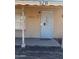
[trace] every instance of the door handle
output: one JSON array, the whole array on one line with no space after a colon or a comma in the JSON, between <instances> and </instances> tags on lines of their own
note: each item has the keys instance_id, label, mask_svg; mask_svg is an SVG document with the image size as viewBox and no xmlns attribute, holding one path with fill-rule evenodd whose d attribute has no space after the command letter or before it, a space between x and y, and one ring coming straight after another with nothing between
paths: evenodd
<instances>
[{"instance_id":1,"label":"door handle","mask_svg":"<svg viewBox=\"0 0 79 59\"><path fill-rule=\"evenodd\" d=\"M44 21L43 25L45 26L46 24Z\"/></svg>"}]
</instances>

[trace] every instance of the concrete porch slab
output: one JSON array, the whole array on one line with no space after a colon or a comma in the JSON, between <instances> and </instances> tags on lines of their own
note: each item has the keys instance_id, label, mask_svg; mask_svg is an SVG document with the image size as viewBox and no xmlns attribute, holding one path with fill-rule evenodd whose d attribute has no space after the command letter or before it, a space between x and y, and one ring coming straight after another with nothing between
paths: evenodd
<instances>
[{"instance_id":1,"label":"concrete porch slab","mask_svg":"<svg viewBox=\"0 0 79 59\"><path fill-rule=\"evenodd\" d=\"M34 38L25 38L25 44L29 46L51 46L60 47L60 44L54 39L48 39L50 38L46 39L48 38L44 39ZM16 46L17 45L21 45L22 43L21 38L16 38L15 41Z\"/></svg>"}]
</instances>

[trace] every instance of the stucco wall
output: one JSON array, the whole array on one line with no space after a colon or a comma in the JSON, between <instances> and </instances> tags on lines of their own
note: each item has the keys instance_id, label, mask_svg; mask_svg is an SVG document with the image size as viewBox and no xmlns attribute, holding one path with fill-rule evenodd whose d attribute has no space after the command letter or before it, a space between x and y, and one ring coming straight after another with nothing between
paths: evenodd
<instances>
[{"instance_id":1,"label":"stucco wall","mask_svg":"<svg viewBox=\"0 0 79 59\"><path fill-rule=\"evenodd\" d=\"M54 16L53 20L54 18L54 23L53 21L54 25L53 28L54 26L54 33L53 31L54 35L53 34L54 38L61 38L63 35L62 31L63 33L63 25L62 12L62 7L61 6L57 7L53 6L48 7L42 6L39 7L35 6L26 6L25 9L25 16L26 18L25 23L26 27L25 25L26 28L25 33L25 37L29 37L27 38L31 37L34 38L32 37L37 38L41 37L40 36L40 15L39 11L44 11L45 10L49 11L53 11L53 16L54 14L53 18ZM21 7L20 6L16 6L16 13L19 14L21 13L19 11L18 13L18 8L21 12ZM15 37L20 37L21 35L20 36L21 31L18 32L17 30L15 34L17 36ZM17 33L18 33L18 34L17 35Z\"/></svg>"},{"instance_id":2,"label":"stucco wall","mask_svg":"<svg viewBox=\"0 0 79 59\"><path fill-rule=\"evenodd\" d=\"M61 7L56 7L54 13L55 11L54 16L55 19L54 20L54 37L57 38L62 38L63 36L63 8Z\"/></svg>"}]
</instances>

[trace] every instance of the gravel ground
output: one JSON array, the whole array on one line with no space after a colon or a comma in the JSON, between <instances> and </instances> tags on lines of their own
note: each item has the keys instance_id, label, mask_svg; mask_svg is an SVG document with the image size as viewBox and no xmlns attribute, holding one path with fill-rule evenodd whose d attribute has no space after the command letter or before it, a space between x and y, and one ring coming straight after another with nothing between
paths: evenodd
<instances>
[{"instance_id":1,"label":"gravel ground","mask_svg":"<svg viewBox=\"0 0 79 59\"><path fill-rule=\"evenodd\" d=\"M22 48L18 46L16 46L15 51L16 51L15 54L15 59L63 59L63 50L59 47L36 47L38 46L33 47L29 47L29 46L25 48Z\"/></svg>"}]
</instances>

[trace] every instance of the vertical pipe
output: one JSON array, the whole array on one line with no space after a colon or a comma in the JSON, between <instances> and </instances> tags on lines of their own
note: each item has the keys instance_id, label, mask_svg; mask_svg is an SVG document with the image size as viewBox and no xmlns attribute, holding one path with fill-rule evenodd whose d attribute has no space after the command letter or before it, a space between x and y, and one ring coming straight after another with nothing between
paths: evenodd
<instances>
[{"instance_id":1,"label":"vertical pipe","mask_svg":"<svg viewBox=\"0 0 79 59\"><path fill-rule=\"evenodd\" d=\"M63 38L62 41L61 48L63 48Z\"/></svg>"},{"instance_id":2,"label":"vertical pipe","mask_svg":"<svg viewBox=\"0 0 79 59\"><path fill-rule=\"evenodd\" d=\"M22 24L22 46L20 47L24 48L25 46L25 41L24 36L24 19L25 21L24 14L24 5L22 8L22 20L23 22L21 22Z\"/></svg>"}]
</instances>

